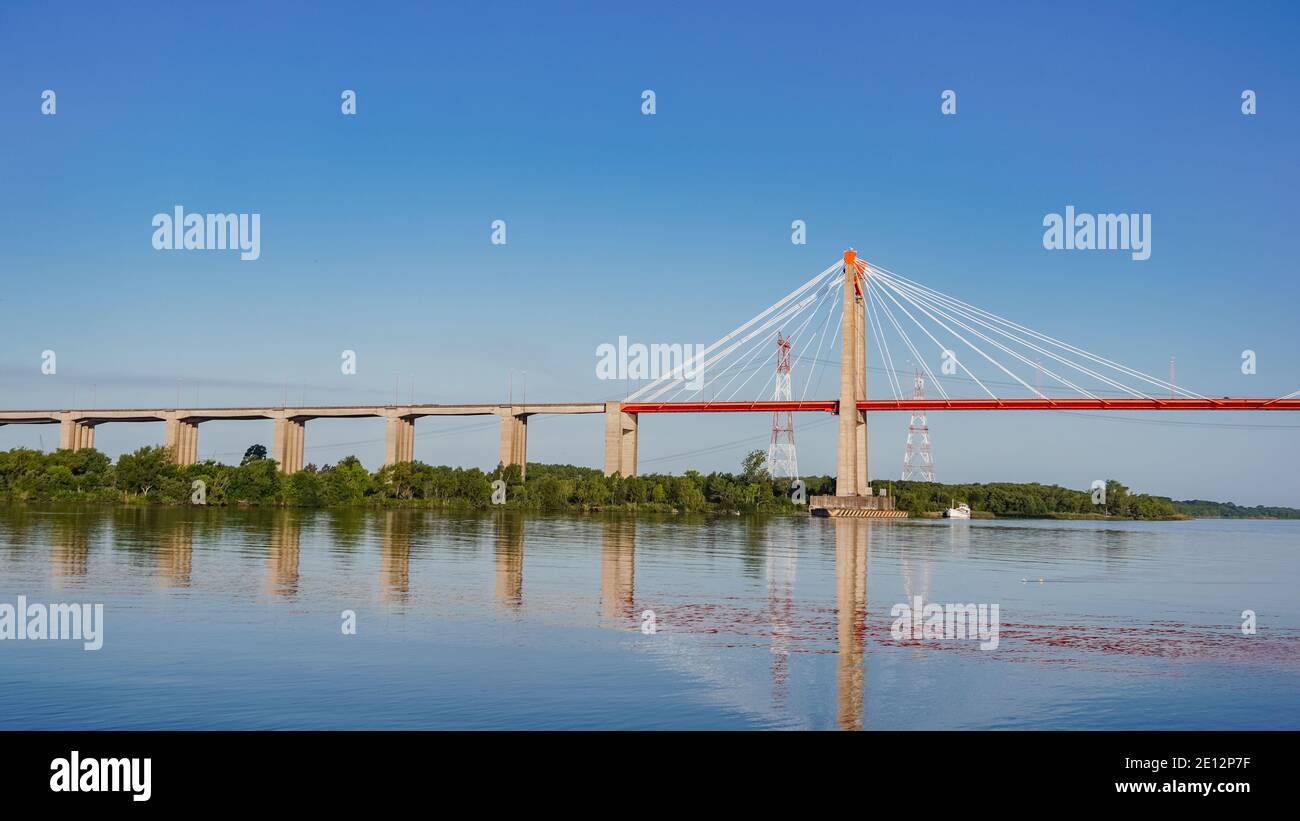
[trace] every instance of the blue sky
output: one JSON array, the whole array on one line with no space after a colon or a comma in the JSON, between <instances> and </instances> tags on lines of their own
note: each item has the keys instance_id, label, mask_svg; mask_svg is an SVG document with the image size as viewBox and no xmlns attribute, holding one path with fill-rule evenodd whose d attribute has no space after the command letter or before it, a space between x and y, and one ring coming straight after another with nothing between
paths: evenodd
<instances>
[{"instance_id":1,"label":"blue sky","mask_svg":"<svg viewBox=\"0 0 1300 821\"><path fill-rule=\"evenodd\" d=\"M849 244L877 263L980 306L1160 377L1176 355L1179 383L1207 395L1280 395L1300 389L1293 316L1300 294L1293 251L1300 70L1295 54L1300 12L1284 4L1243 10L1224 4L1096 4L1068 13L1047 4L932 4L911 11L842 3L619 6L612 4L130 4L9 2L0 14L0 406L22 408L87 405L151 406L185 404L263 404L289 402L375 403L400 393L427 402L504 401L511 369L535 402L621 398L624 386L595 380L595 347L623 335L647 342L710 342L831 263ZM1046 481L1081 487L1106 476L1164 495L1300 505L1300 419L1285 414L1061 415L931 414L940 481ZM646 418L640 439L643 470L734 469L747 449L765 446L770 420L757 416ZM195 211L260 212L262 256L153 250L151 217L178 204ZM1082 211L1151 213L1153 256L1043 250L1042 218L1069 205ZM422 420L415 455L432 463L492 466L498 441L491 419ZM534 418L529 459L600 465L600 418ZM382 459L382 422L359 420L309 424L306 459L322 464L354 451L373 467ZM871 418L872 477L897 478L908 418L886 413ZM269 422L204 424L199 455L235 459L251 441L270 441ZM803 472L832 471L834 425L815 415L797 419ZM161 440L161 425L103 425L96 444L111 454ZM0 427L0 448L54 443L54 427ZM58 375L40 375L40 351L58 352ZM357 90L358 115L340 114L341 90ZM489 243L491 220L507 220L508 244ZM57 115L40 115L41 90L57 91ZM790 244L791 220L807 221L808 244ZM358 374L340 374L341 350L357 351ZM958 92L957 115L940 115L942 90ZM1258 374L1240 373L1241 350L1257 351ZM1258 114L1240 113L1242 89L1258 93ZM641 90L657 92L657 114L641 115Z\"/></svg>"}]
</instances>

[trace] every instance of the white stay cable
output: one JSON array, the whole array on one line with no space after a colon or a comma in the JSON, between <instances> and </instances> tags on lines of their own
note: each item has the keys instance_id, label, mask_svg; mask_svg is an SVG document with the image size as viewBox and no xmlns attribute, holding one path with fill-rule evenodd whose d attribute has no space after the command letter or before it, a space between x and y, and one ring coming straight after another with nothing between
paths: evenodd
<instances>
[{"instance_id":1,"label":"white stay cable","mask_svg":"<svg viewBox=\"0 0 1300 821\"><path fill-rule=\"evenodd\" d=\"M727 356L737 348L761 334L765 330L789 317L800 313L818 297L814 293L772 317L743 338L733 343L726 349L701 365L696 361L695 367L711 368L714 364ZM684 380L681 374L670 374L655 381L632 394L625 401L630 402L652 387L666 380L672 380L649 397L649 400L655 400ZM675 373L682 369L674 369ZM707 348L704 354L709 353Z\"/></svg>"},{"instance_id":2,"label":"white stay cable","mask_svg":"<svg viewBox=\"0 0 1300 821\"><path fill-rule=\"evenodd\" d=\"M1029 349L1077 370L1136 398L1151 398L1143 393L1071 360L1064 358L1050 350L1034 344L1000 327L992 325L962 309L952 307L953 311ZM1076 385L1062 381L1072 388L1092 398L1096 398L1093 394ZM1015 356L1019 355L1002 346L998 346ZM992 344L992 340L983 337ZM931 304L935 304L935 300L931 300ZM913 289L913 294L918 293ZM1028 364L1028 360L1022 359Z\"/></svg>"},{"instance_id":3,"label":"white stay cable","mask_svg":"<svg viewBox=\"0 0 1300 821\"><path fill-rule=\"evenodd\" d=\"M838 261L762 312L712 344L704 352L705 356L727 343L732 339L745 331L752 325L762 320L771 313L799 296L825 278L843 267L842 261ZM626 401L634 401L644 394L659 386L659 384L672 378L672 374L661 377L628 396Z\"/></svg>"},{"instance_id":4,"label":"white stay cable","mask_svg":"<svg viewBox=\"0 0 1300 821\"><path fill-rule=\"evenodd\" d=\"M886 341L876 307L877 297L874 288L866 288L867 306L869 314L869 320L877 345L882 351L884 361L886 365L886 373L893 395L896 400L903 398L901 388L891 354ZM868 272L865 277L869 278L873 275Z\"/></svg>"},{"instance_id":5,"label":"white stay cable","mask_svg":"<svg viewBox=\"0 0 1300 821\"><path fill-rule=\"evenodd\" d=\"M817 311L813 311L794 332L789 338L792 345L815 316ZM747 379L738 386L724 401L731 401L734 397L760 370L754 370ZM769 378L759 393L760 398L766 394L768 387L776 377L775 367L769 369ZM775 362L777 351L774 346L770 358Z\"/></svg>"},{"instance_id":6,"label":"white stay cable","mask_svg":"<svg viewBox=\"0 0 1300 821\"><path fill-rule=\"evenodd\" d=\"M1006 336L1013 341L1036 352L1105 381L1110 381L1104 377L1006 331L989 325L978 318L952 308L952 314L931 300L894 281L893 286L910 292L911 297L921 301L937 313L967 331L1029 366L1037 368L1070 389L1091 398L1097 398L1094 394L1038 363L1030 360L1018 352L989 337L957 318L959 316L982 325L988 329ZM1136 395L1132 390L1120 384L1123 391ZM1032 391L1042 397L1041 393L1035 389Z\"/></svg>"},{"instance_id":7,"label":"white stay cable","mask_svg":"<svg viewBox=\"0 0 1300 821\"><path fill-rule=\"evenodd\" d=\"M813 375L817 370L820 363L820 355L829 325L830 320L836 314L834 301L832 301L822 328L816 351L812 359L812 365L808 372L808 376L804 381L804 387L799 400L803 401L812 382ZM828 293L833 289L834 283L828 289ZM834 281L836 282L842 282L842 277Z\"/></svg>"},{"instance_id":8,"label":"white stay cable","mask_svg":"<svg viewBox=\"0 0 1300 821\"><path fill-rule=\"evenodd\" d=\"M1016 375L986 353L980 348L955 331L941 320L933 315L926 307L915 300L906 293L885 280L885 285L898 294L946 331L954 336L1004 373L1033 393L1042 398L1042 394L1030 386ZM977 383L993 398L997 398L990 390L976 379ZM957 364L961 364L959 359Z\"/></svg>"},{"instance_id":9,"label":"white stay cable","mask_svg":"<svg viewBox=\"0 0 1300 821\"><path fill-rule=\"evenodd\" d=\"M882 286L882 292L892 300L909 319L926 334L942 353L951 353L950 349L941 342L917 319L894 296L891 289L887 289ZM966 366L960 359L954 357L955 363L993 399L997 398Z\"/></svg>"},{"instance_id":10,"label":"white stay cable","mask_svg":"<svg viewBox=\"0 0 1300 821\"><path fill-rule=\"evenodd\" d=\"M715 373L712 368L708 368L701 389L712 386L734 368L740 367L736 375L743 372L750 367L755 357L765 350L771 337L771 333L756 336L755 341L750 348L732 358L728 365ZM691 387L688 383L684 382L673 395L662 401L672 401ZM719 361L726 356L726 351L714 361ZM663 393L661 391L651 398L657 398ZM723 388L730 384L730 381Z\"/></svg>"},{"instance_id":11,"label":"white stay cable","mask_svg":"<svg viewBox=\"0 0 1300 821\"><path fill-rule=\"evenodd\" d=\"M750 369L749 366L754 357L750 356L748 361L745 362L745 367L739 370L728 379L727 384L715 392L715 397L709 401L730 401L736 393L741 387L745 387L758 371L757 369ZM764 368L770 360L775 362L776 356L776 349L769 347L772 340L772 334L766 334L755 351L755 355L765 349L768 351L768 355L763 357L762 365L758 368ZM731 393L727 395L727 399L718 399L718 395L725 391L741 374L746 372L747 369L750 373L749 378L745 378L745 382L741 382ZM822 294L817 297L818 301L818 307L814 308L812 313L810 314L810 318L814 316L820 307L820 301L826 299L826 294ZM794 316L790 317L790 322L798 319L798 312ZM807 306L807 300L805 300L805 309ZM732 369L728 366L727 370ZM801 308L800 313L803 313Z\"/></svg>"},{"instance_id":12,"label":"white stay cable","mask_svg":"<svg viewBox=\"0 0 1300 821\"><path fill-rule=\"evenodd\" d=\"M992 357L979 347L951 328L932 312L924 301L920 301L914 298L905 291L896 287L891 283L887 283L889 287L933 321L1015 381L1040 398L1045 398L1039 391L1031 386ZM954 324L961 325L954 320ZM935 313L943 313L936 310Z\"/></svg>"},{"instance_id":13,"label":"white stay cable","mask_svg":"<svg viewBox=\"0 0 1300 821\"><path fill-rule=\"evenodd\" d=\"M794 319L804 310L813 299L824 299L824 294L819 296L815 294L807 297L796 305L782 312L745 338L714 358L712 362L706 362L706 367L719 361L737 347L749 339L757 337L757 341L746 351L730 361L728 365L720 371L706 379L704 386L712 385L739 365L739 368L721 389L715 392L715 398L709 402L717 401L717 395L731 385L735 379L749 369L757 356L765 350L772 351L768 346L772 338L772 333L763 334L763 330L787 318ZM672 398L681 393L688 386L684 385ZM659 396L665 391L661 390L652 399Z\"/></svg>"},{"instance_id":14,"label":"white stay cable","mask_svg":"<svg viewBox=\"0 0 1300 821\"><path fill-rule=\"evenodd\" d=\"M1013 328L1048 343L1107 367L1165 389L1179 393L1191 398L1207 398L1141 372L1046 335L997 315L951 297L879 266L869 266L887 276L906 283L935 297L977 313L996 322Z\"/></svg>"},{"instance_id":15,"label":"white stay cable","mask_svg":"<svg viewBox=\"0 0 1300 821\"><path fill-rule=\"evenodd\" d=\"M941 383L936 378L926 362L899 323L892 311L882 298L880 300L880 306L902 340L912 354L913 358L922 368L943 399L949 398ZM873 282L873 278L864 278L869 287L882 287L877 283Z\"/></svg>"},{"instance_id":16,"label":"white stay cable","mask_svg":"<svg viewBox=\"0 0 1300 821\"><path fill-rule=\"evenodd\" d=\"M842 310L837 312L833 311L831 313L839 316L835 330L832 334L832 340L839 337L843 322L843 315ZM817 384L818 390L820 387L821 376L824 372L819 371ZM809 382L806 382L804 392L806 395L811 379L811 373Z\"/></svg>"}]
</instances>

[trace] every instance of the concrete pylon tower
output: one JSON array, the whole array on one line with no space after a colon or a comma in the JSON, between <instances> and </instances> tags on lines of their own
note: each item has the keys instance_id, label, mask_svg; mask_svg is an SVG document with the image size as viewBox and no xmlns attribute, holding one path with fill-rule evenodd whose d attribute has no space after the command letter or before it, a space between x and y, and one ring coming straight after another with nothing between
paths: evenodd
<instances>
[{"instance_id":1,"label":"concrete pylon tower","mask_svg":"<svg viewBox=\"0 0 1300 821\"><path fill-rule=\"evenodd\" d=\"M794 437L793 411L774 411L773 415L771 437L767 461L767 471L773 477L799 478ZM777 343L777 365L774 396L774 401L792 401L790 354L791 342L778 332Z\"/></svg>"},{"instance_id":2,"label":"concrete pylon tower","mask_svg":"<svg viewBox=\"0 0 1300 821\"><path fill-rule=\"evenodd\" d=\"M843 282L841 356L840 366L839 431L837 451L836 496L871 495L867 475L867 435L865 414L857 410L857 402L865 398L865 323L862 276L866 266L857 260L855 250L849 249L844 252L844 278Z\"/></svg>"},{"instance_id":3,"label":"concrete pylon tower","mask_svg":"<svg viewBox=\"0 0 1300 821\"><path fill-rule=\"evenodd\" d=\"M914 480L934 483L933 458L926 414L924 410L919 410L912 413L909 425L901 479L905 481ZM920 371L914 371L912 399L916 400L924 399L924 379Z\"/></svg>"}]
</instances>

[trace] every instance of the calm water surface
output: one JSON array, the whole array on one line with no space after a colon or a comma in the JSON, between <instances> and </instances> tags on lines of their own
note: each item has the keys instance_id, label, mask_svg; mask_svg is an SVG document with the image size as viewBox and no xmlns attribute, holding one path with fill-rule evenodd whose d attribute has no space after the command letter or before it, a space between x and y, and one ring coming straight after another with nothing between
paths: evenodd
<instances>
[{"instance_id":1,"label":"calm water surface","mask_svg":"<svg viewBox=\"0 0 1300 821\"><path fill-rule=\"evenodd\" d=\"M1300 728L1300 522L1177 522L907 521L711 518L612 518L494 514L465 516L420 512L338 512L0 508L0 601L103 602L105 646L93 653L70 641L0 641L0 728ZM995 651L966 640L894 640L890 608L918 594L926 601L999 604L1002 635ZM1241 613L1257 612L1258 634L1243 636ZM341 632L343 610L356 611L357 635ZM645 610L654 611L657 632L641 631Z\"/></svg>"}]
</instances>

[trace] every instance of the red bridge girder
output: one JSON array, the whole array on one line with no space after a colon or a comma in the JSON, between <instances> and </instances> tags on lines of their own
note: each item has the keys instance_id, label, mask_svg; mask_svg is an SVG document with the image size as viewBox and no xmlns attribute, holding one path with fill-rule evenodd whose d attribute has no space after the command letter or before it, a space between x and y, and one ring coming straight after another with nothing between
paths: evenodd
<instances>
[{"instance_id":1,"label":"red bridge girder","mask_svg":"<svg viewBox=\"0 0 1300 821\"><path fill-rule=\"evenodd\" d=\"M864 411L932 411L1013 410L1030 411L1075 410L1151 411L1264 410L1300 410L1300 398L1225 398L1220 399L1076 398L1048 399L971 399L867 400L858 402L858 409ZM770 412L779 411L801 412L805 411L838 412L838 402L833 400L820 401L795 401L624 403L621 411L628 413Z\"/></svg>"}]
</instances>

